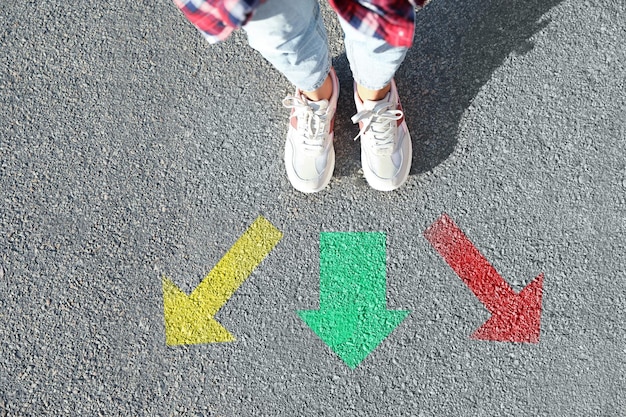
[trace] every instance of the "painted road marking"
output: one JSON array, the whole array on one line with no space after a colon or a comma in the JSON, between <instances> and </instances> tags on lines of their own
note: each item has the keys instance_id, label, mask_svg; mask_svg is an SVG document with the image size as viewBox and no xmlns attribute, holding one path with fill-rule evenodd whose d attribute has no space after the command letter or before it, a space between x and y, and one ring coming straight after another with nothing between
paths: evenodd
<instances>
[{"instance_id":1,"label":"painted road marking","mask_svg":"<svg viewBox=\"0 0 626 417\"><path fill-rule=\"evenodd\" d=\"M543 273L538 276L518 294L516 293L472 243L448 215L444 213L439 219L424 232L426 238L449 265L491 313L492 317L473 333L471 337L475 339L498 341L538 343L540 334L540 323L542 307L542 295Z\"/></svg>"},{"instance_id":2,"label":"painted road marking","mask_svg":"<svg viewBox=\"0 0 626 417\"><path fill-rule=\"evenodd\" d=\"M245 280L282 238L282 233L267 220L260 215L221 259L189 296L182 291L168 278L163 277L163 293L166 341L167 345L179 345L235 341L234 336L214 319L215 315Z\"/></svg>"},{"instance_id":3,"label":"painted road marking","mask_svg":"<svg viewBox=\"0 0 626 417\"><path fill-rule=\"evenodd\" d=\"M411 311L392 311L386 309L386 237L384 233L372 232L338 232L324 233L320 233L320 310L304 310L297 312L302 320L352 369L356 368L407 316Z\"/></svg>"}]
</instances>

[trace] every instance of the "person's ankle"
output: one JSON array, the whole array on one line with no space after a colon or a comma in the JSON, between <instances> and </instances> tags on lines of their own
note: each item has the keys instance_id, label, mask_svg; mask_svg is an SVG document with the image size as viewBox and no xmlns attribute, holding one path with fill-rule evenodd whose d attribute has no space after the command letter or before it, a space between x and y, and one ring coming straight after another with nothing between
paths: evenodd
<instances>
[{"instance_id":1,"label":"person's ankle","mask_svg":"<svg viewBox=\"0 0 626 417\"><path fill-rule=\"evenodd\" d=\"M322 85L318 89L311 91L302 91L302 94L310 100L313 101L328 100L332 97L333 91L333 85L331 77L329 73Z\"/></svg>"},{"instance_id":2,"label":"person's ankle","mask_svg":"<svg viewBox=\"0 0 626 417\"><path fill-rule=\"evenodd\" d=\"M389 92L391 88L391 82L381 89L377 90L371 90L366 88L362 86L357 83L357 91L359 98L363 101L367 100L370 101L378 101L384 99Z\"/></svg>"}]
</instances>

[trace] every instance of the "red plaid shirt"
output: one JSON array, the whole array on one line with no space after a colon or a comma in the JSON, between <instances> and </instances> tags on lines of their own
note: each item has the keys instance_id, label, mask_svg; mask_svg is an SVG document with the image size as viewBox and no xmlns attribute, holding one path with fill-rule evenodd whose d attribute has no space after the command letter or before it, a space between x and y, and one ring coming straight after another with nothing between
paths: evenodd
<instances>
[{"instance_id":1,"label":"red plaid shirt","mask_svg":"<svg viewBox=\"0 0 626 417\"><path fill-rule=\"evenodd\" d=\"M384 40L393 46L410 47L412 44L414 28L414 7L423 5L427 0L329 0L330 5L340 16L354 27L363 33ZM244 25L252 16L256 8L267 0L173 0L177 6L212 44L225 39L236 29Z\"/></svg>"}]
</instances>

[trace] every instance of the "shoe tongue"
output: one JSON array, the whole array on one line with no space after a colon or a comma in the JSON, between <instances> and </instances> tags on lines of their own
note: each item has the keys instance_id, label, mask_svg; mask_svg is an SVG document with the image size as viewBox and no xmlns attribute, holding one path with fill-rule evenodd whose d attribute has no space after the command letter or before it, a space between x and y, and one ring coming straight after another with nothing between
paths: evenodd
<instances>
[{"instance_id":1,"label":"shoe tongue","mask_svg":"<svg viewBox=\"0 0 626 417\"><path fill-rule=\"evenodd\" d=\"M322 111L323 112L328 108L329 102L328 100L312 101L307 99L307 104L316 112Z\"/></svg>"},{"instance_id":2,"label":"shoe tongue","mask_svg":"<svg viewBox=\"0 0 626 417\"><path fill-rule=\"evenodd\" d=\"M375 106L381 102L386 102L390 101L391 97L391 91L387 93L387 94L384 98L378 101L368 100L363 100L363 109L366 110L372 110Z\"/></svg>"}]
</instances>

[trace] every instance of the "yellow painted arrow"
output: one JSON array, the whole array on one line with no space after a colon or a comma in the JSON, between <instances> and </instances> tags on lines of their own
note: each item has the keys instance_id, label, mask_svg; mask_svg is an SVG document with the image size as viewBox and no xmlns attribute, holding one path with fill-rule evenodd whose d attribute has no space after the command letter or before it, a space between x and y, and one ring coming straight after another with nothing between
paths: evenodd
<instances>
[{"instance_id":1,"label":"yellow painted arrow","mask_svg":"<svg viewBox=\"0 0 626 417\"><path fill-rule=\"evenodd\" d=\"M282 233L267 220L260 215L249 228L234 244L189 296L182 291L168 278L163 277L163 286L166 345L196 344L233 341L235 337L214 319L215 314L228 300L237 289L275 246L282 237Z\"/></svg>"}]
</instances>

